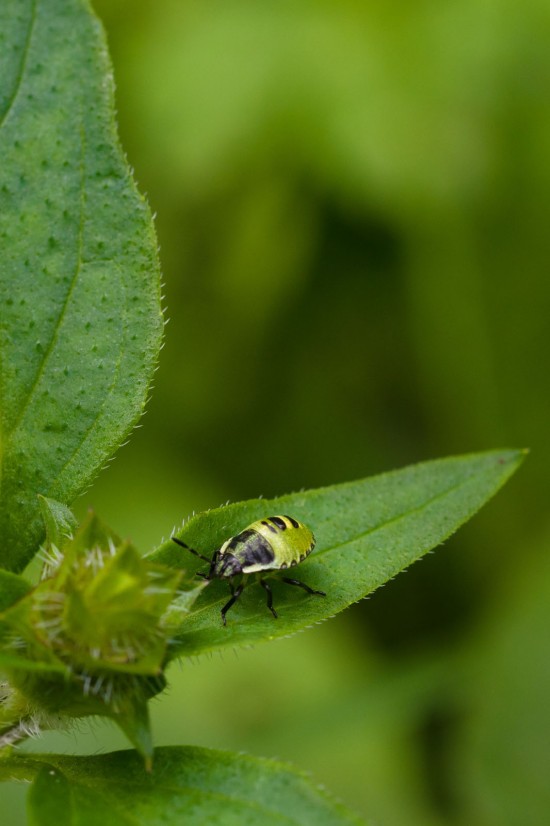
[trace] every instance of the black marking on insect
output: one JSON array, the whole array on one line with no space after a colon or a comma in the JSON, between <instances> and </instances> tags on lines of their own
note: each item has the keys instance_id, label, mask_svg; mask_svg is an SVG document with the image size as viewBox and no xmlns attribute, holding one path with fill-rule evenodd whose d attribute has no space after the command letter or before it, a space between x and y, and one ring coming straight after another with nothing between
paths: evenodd
<instances>
[{"instance_id":1,"label":"black marking on insect","mask_svg":"<svg viewBox=\"0 0 550 826\"><path fill-rule=\"evenodd\" d=\"M242 594L249 575L256 574L259 582L267 594L267 607L275 618L279 617L273 605L273 595L270 587L263 576L264 572L283 570L298 564L310 554L315 545L315 539L311 531L302 523L292 517L276 515L256 521L239 533L225 541L221 547L209 558L191 548L181 540L173 536L173 541L209 564L209 572L196 574L209 582L214 579L228 579L231 592L231 597L221 610L222 623L226 626L226 614ZM299 580L283 577L285 583L300 587L311 594L326 596L325 592L315 590Z\"/></svg>"}]
</instances>

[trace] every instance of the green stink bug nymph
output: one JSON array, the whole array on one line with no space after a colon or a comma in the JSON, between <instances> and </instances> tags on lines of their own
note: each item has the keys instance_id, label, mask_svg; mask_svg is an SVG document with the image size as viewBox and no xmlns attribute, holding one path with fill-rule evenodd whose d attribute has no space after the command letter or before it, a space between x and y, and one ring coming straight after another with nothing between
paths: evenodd
<instances>
[{"instance_id":1,"label":"green stink bug nymph","mask_svg":"<svg viewBox=\"0 0 550 826\"><path fill-rule=\"evenodd\" d=\"M276 619L278 615L273 605L273 597L271 588L262 575L265 572L288 569L303 561L311 552L315 545L315 539L311 531L302 523L290 516L271 516L254 522L238 534L225 541L221 547L209 558L186 545L182 540L172 537L173 541L209 564L209 572L197 574L207 581L215 579L228 579L232 596L221 610L222 621L226 626L226 613L232 607L242 594L249 575L255 573L260 583L267 593L267 607ZM325 592L314 590L304 583L292 578L282 577L283 581L288 584L299 586L311 594L326 596ZM236 577L238 584L234 584Z\"/></svg>"}]
</instances>

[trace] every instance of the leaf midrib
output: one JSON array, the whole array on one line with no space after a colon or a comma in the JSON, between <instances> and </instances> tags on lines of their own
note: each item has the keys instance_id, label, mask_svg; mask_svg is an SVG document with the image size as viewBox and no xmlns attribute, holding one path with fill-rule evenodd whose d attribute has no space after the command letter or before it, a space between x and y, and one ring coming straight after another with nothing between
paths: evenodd
<instances>
[{"instance_id":1,"label":"leaf midrib","mask_svg":"<svg viewBox=\"0 0 550 826\"><path fill-rule=\"evenodd\" d=\"M85 134L81 117L80 136L80 209L77 248L77 257L73 275L56 323L52 331L51 338L42 358L31 386L21 406L18 414L10 430L3 432L1 414L0 415L0 499L2 482L4 461L11 442L32 400L33 396L57 341L60 327L66 315L82 266L83 232L84 227L85 175ZM20 70L12 94L5 112L0 118L0 129L2 128L12 110L20 92L28 61L37 15L37 11L39 0L33 0L30 19L24 51L21 59ZM4 385L1 379L2 355L0 352L0 385Z\"/></svg>"},{"instance_id":2,"label":"leaf midrib","mask_svg":"<svg viewBox=\"0 0 550 826\"><path fill-rule=\"evenodd\" d=\"M420 512L427 507L469 483L477 474L472 474L466 478L425 500L420 504L378 523L364 531L357 534L343 542L331 545L316 552L315 556L319 557L327 553L353 543L402 520L407 518L412 515Z\"/></svg>"},{"instance_id":3,"label":"leaf midrib","mask_svg":"<svg viewBox=\"0 0 550 826\"><path fill-rule=\"evenodd\" d=\"M14 85L11 96L8 100L6 108L4 112L0 117L0 130L3 128L6 121L12 111L21 89L23 78L25 74L30 47L36 19L36 15L38 0L32 0L32 8L25 46L22 54L18 76ZM3 433L1 412L2 404L1 391L3 390L2 369L2 353L0 349L0 496L2 483L3 457L5 450L5 437Z\"/></svg>"},{"instance_id":4,"label":"leaf midrib","mask_svg":"<svg viewBox=\"0 0 550 826\"><path fill-rule=\"evenodd\" d=\"M33 33L36 20L36 15L38 0L32 0L32 8L25 46L21 58L20 67L11 96L8 100L6 108L4 112L0 117L0 129L3 127L11 112L19 95L25 73Z\"/></svg>"},{"instance_id":5,"label":"leaf midrib","mask_svg":"<svg viewBox=\"0 0 550 826\"><path fill-rule=\"evenodd\" d=\"M85 194L84 181L84 161L85 143L84 130L81 124L80 133L80 141L81 145L80 160L80 210L77 249L77 258L73 275L56 323L53 329L49 344L40 363L34 380L21 407L18 415L8 435L8 441L17 430L31 402L34 393L57 341L60 327L64 319L82 267L82 244L84 220L84 198Z\"/></svg>"},{"instance_id":6,"label":"leaf midrib","mask_svg":"<svg viewBox=\"0 0 550 826\"><path fill-rule=\"evenodd\" d=\"M76 262L73 274L49 342L38 368L32 384L21 406L18 414L10 430L2 435L0 428L0 500L4 461L9 450L9 446L17 431L33 398L34 393L43 374L57 342L60 328L67 313L72 296L80 274L83 261L82 255L83 247L85 188L85 153L86 145L84 128L81 119L81 124L79 132L80 138L80 162L79 166L80 178L80 208Z\"/></svg>"}]
</instances>

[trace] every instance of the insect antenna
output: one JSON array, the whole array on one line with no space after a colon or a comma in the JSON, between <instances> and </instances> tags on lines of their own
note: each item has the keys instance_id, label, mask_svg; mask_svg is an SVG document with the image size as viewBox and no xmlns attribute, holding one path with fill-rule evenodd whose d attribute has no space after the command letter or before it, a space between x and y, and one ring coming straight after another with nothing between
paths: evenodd
<instances>
[{"instance_id":1,"label":"insect antenna","mask_svg":"<svg viewBox=\"0 0 550 826\"><path fill-rule=\"evenodd\" d=\"M172 541L189 551L193 554L206 562L210 565L211 563L211 559L207 557L190 547L185 543L181 540L173 536L171 537Z\"/></svg>"}]
</instances>

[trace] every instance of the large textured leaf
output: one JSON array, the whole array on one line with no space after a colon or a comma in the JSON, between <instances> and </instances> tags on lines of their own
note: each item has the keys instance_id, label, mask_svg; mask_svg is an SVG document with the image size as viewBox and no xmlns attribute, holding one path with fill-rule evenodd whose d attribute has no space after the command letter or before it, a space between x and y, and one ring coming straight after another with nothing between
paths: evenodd
<instances>
[{"instance_id":1,"label":"large textured leaf","mask_svg":"<svg viewBox=\"0 0 550 826\"><path fill-rule=\"evenodd\" d=\"M113 119L113 88L103 35L85 0L6 0L0 4L0 342L0 531L3 566L18 571L28 562L44 533L37 494L68 504L74 499L122 442L142 412L162 330L156 245L149 210L136 190L118 142Z\"/></svg>"},{"instance_id":2,"label":"large textured leaf","mask_svg":"<svg viewBox=\"0 0 550 826\"><path fill-rule=\"evenodd\" d=\"M212 581L194 604L178 635L174 653L189 655L230 645L247 644L288 634L331 616L370 593L445 539L480 508L504 483L523 459L523 451L502 450L427 462L364 480L290 495L271 500L253 500L206 512L192 518L178 534L188 545L207 555L254 520L274 514L289 514L306 523L317 537L316 551L291 574L312 587L326 592L326 597L308 595L300 589L271 580L278 617L276 621L265 607L265 592L257 585L251 584L227 616L227 627L222 627L219 608L230 598L227 584L222 581ZM168 541L151 555L155 561L189 570L205 569L205 563Z\"/></svg>"},{"instance_id":3,"label":"large textured leaf","mask_svg":"<svg viewBox=\"0 0 550 826\"><path fill-rule=\"evenodd\" d=\"M268 760L193 747L156 749L152 773L146 772L140 759L134 752L119 752L95 757L73 757L43 755L6 759L0 769L4 777L35 778L29 794L29 823L33 826L49 826L54 822L62 826L108 826L184 824L190 826L219 823L225 826L303 826L308 823L317 826L349 826L363 822L313 785L306 776L285 765Z\"/></svg>"}]
</instances>

